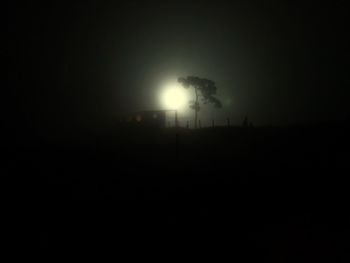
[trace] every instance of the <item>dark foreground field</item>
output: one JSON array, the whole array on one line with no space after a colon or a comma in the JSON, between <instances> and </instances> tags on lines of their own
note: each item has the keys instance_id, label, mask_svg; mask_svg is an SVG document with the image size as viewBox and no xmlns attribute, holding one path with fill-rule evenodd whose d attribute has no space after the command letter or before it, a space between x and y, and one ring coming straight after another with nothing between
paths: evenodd
<instances>
[{"instance_id":1,"label":"dark foreground field","mask_svg":"<svg viewBox=\"0 0 350 263\"><path fill-rule=\"evenodd\" d=\"M275 128L223 128L191 130L146 130L122 127L107 132L102 136L68 138L15 149L12 167L12 175L33 207L28 217L34 219L33 229L36 234L38 247L62 250L68 248L90 250L100 249L112 251L116 256L129 250L130 256L141 254L143 249L155 256L169 250L163 259L167 261L187 250L201 256L227 257L238 262L340 262L348 249L349 211L349 138L347 125L316 125Z\"/></svg>"}]
</instances>

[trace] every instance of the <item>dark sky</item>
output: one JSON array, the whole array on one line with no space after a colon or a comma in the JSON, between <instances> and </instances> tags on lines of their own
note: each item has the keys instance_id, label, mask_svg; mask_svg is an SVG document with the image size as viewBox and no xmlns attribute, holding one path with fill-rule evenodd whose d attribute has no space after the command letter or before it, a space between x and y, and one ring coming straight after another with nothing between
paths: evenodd
<instances>
[{"instance_id":1,"label":"dark sky","mask_svg":"<svg viewBox=\"0 0 350 263\"><path fill-rule=\"evenodd\" d=\"M30 1L23 3L12 1L8 4L8 29L9 33L7 53L9 58L8 74L9 84L16 97L16 114L13 119L25 127L42 133L86 127L95 127L114 121L118 115L135 110L157 108L156 86L166 78L193 75L213 79L218 84L218 96L225 103L221 111L207 111L207 116L224 119L230 117L233 123L239 123L246 114L255 124L284 124L334 119L344 119L349 112L349 73L348 9L344 1L331 1L322 4L309 1L245 1L183 1L129 1L125 3L114 1L107 4L102 1L48 1L44 3Z\"/></svg>"}]
</instances>

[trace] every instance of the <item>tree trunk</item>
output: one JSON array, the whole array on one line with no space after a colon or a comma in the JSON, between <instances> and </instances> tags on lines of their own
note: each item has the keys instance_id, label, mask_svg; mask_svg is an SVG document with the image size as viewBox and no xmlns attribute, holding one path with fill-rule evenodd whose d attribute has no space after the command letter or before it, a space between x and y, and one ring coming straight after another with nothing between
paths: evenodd
<instances>
[{"instance_id":1,"label":"tree trunk","mask_svg":"<svg viewBox=\"0 0 350 263\"><path fill-rule=\"evenodd\" d=\"M195 129L197 129L197 124L198 112L196 108L195 113Z\"/></svg>"}]
</instances>

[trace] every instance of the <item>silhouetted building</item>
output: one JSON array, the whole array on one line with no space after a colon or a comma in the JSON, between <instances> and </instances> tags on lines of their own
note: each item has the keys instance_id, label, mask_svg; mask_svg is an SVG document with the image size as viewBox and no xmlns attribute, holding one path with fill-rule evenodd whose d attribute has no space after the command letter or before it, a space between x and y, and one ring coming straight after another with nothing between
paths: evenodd
<instances>
[{"instance_id":1,"label":"silhouetted building","mask_svg":"<svg viewBox=\"0 0 350 263\"><path fill-rule=\"evenodd\" d=\"M151 110L147 111L142 111L131 114L125 118L124 118L123 122L125 122L129 124L132 124L150 128L161 128L165 127L166 123L166 110Z\"/></svg>"}]
</instances>

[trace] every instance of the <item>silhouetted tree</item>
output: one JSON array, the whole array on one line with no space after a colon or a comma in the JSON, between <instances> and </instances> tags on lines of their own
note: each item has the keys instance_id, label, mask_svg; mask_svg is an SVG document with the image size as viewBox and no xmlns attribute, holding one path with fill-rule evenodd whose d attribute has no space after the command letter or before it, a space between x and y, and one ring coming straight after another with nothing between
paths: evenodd
<instances>
[{"instance_id":1,"label":"silhouetted tree","mask_svg":"<svg viewBox=\"0 0 350 263\"><path fill-rule=\"evenodd\" d=\"M182 84L183 87L187 89L191 87L194 88L195 94L195 100L191 100L190 103L190 108L194 110L195 112L195 118L194 125L196 129L197 127L198 113L200 111L200 107L199 98L201 98L203 104L206 104L211 103L217 108L221 108L222 106L221 102L216 98L212 95L215 95L216 93L217 88L215 82L211 80L203 78L201 78L193 76L189 76L185 78L181 77L177 81Z\"/></svg>"}]
</instances>

